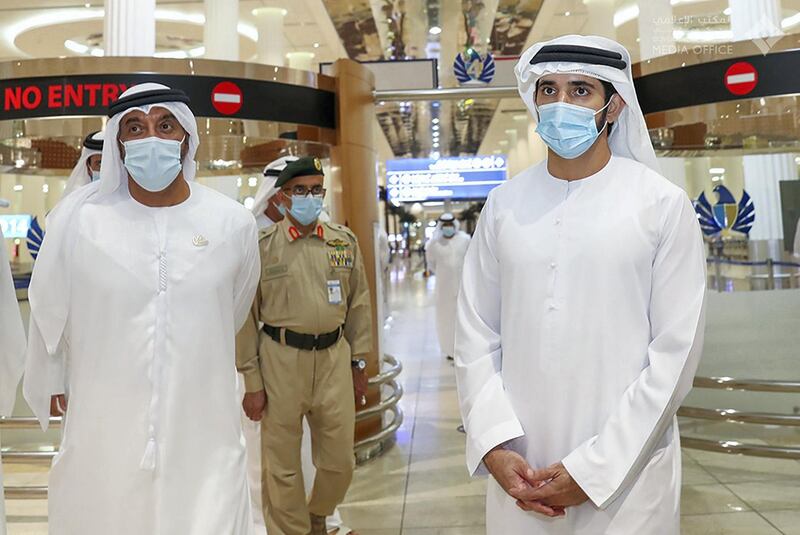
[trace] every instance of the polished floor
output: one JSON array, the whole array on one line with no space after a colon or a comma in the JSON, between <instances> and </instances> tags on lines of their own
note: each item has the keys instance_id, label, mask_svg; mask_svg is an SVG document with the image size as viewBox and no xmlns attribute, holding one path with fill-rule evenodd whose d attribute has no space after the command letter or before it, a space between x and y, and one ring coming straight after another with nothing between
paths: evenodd
<instances>
[{"instance_id":1,"label":"polished floor","mask_svg":"<svg viewBox=\"0 0 800 535\"><path fill-rule=\"evenodd\" d=\"M406 392L401 404L405 419L394 446L382 456L359 467L342 511L345 523L363 535L476 535L484 533L484 495L487 481L467 477L464 460L464 437L455 430L460 423L452 364L440 358L433 321L434 315L431 296L434 281L422 277L420 272L402 263L393 270L390 297L391 317L385 330L386 351L403 361L404 371L400 378ZM751 535L800 534L800 461L729 456L685 449L682 512L682 533L686 535ZM34 501L8 501L9 535L46 534L46 503ZM31 467L7 466L6 485L46 484L46 470ZM746 439L758 443L759 434L755 433Z\"/></svg>"}]
</instances>

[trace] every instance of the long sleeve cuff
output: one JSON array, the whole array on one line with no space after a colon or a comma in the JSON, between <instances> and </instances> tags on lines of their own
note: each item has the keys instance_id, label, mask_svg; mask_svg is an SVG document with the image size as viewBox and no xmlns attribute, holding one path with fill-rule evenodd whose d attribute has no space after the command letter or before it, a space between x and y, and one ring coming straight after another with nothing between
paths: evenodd
<instances>
[{"instance_id":1,"label":"long sleeve cuff","mask_svg":"<svg viewBox=\"0 0 800 535\"><path fill-rule=\"evenodd\" d=\"M486 475L487 471L483 463L484 456L491 450L497 446L524 435L524 431L517 420L503 422L493 427L479 436L470 435L469 424L466 425L467 436L466 453L467 466L470 474L474 476Z\"/></svg>"},{"instance_id":2,"label":"long sleeve cuff","mask_svg":"<svg viewBox=\"0 0 800 535\"><path fill-rule=\"evenodd\" d=\"M614 494L615 490L608 482L603 481L603 474L607 474L607 470L601 470L602 467L587 460L588 450L588 443L596 439L594 436L591 440L578 447L563 459L562 463L570 475L586 494L594 505L601 509L607 506Z\"/></svg>"},{"instance_id":3,"label":"long sleeve cuff","mask_svg":"<svg viewBox=\"0 0 800 535\"><path fill-rule=\"evenodd\" d=\"M264 390L264 385L263 378L261 374L260 370L254 370L243 373L245 385L245 389L247 393L253 393L258 392Z\"/></svg>"}]
</instances>

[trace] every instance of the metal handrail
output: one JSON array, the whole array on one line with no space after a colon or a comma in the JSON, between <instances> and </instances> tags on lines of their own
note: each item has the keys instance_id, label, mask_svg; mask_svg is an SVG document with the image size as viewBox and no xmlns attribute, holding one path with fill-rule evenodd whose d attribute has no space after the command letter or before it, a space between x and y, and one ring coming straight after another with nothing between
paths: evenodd
<instances>
[{"instance_id":1,"label":"metal handrail","mask_svg":"<svg viewBox=\"0 0 800 535\"><path fill-rule=\"evenodd\" d=\"M681 407L678 412L678 416L689 418L747 424L780 426L789 427L800 426L800 415L740 411L735 409L711 409L695 407ZM800 460L800 447L762 445L743 443L731 440L715 440L681 436L682 447L713 452L772 458ZM694 387L699 388L734 391L785 393L800 393L800 382L753 379L737 379L729 377L705 377L699 376L694 379Z\"/></svg>"},{"instance_id":2,"label":"metal handrail","mask_svg":"<svg viewBox=\"0 0 800 535\"><path fill-rule=\"evenodd\" d=\"M29 429L40 429L40 424L37 418L33 417L0 417L0 429L10 430ZM60 427L62 423L61 417L54 417L49 419L49 427Z\"/></svg>"},{"instance_id":3,"label":"metal handrail","mask_svg":"<svg viewBox=\"0 0 800 535\"><path fill-rule=\"evenodd\" d=\"M375 90L373 95L376 102L389 101L427 101L456 100L473 98L488 99L519 98L518 89L514 86L498 86L496 87L484 87L478 88L470 87L402 90Z\"/></svg>"},{"instance_id":4,"label":"metal handrail","mask_svg":"<svg viewBox=\"0 0 800 535\"><path fill-rule=\"evenodd\" d=\"M58 451L5 451L1 453L2 462L8 464L21 464L44 465L50 465L57 452Z\"/></svg>"},{"instance_id":5,"label":"metal handrail","mask_svg":"<svg viewBox=\"0 0 800 535\"><path fill-rule=\"evenodd\" d=\"M703 377L699 376L694 378L694 387L699 388L727 390L767 392L794 393L800 393L800 381L787 381L752 379L737 379L729 377Z\"/></svg>"},{"instance_id":6,"label":"metal handrail","mask_svg":"<svg viewBox=\"0 0 800 535\"><path fill-rule=\"evenodd\" d=\"M385 385L392 387L392 394L375 405L359 411L356 414L356 421L362 421L381 414L390 408L396 405L402 397L403 393L403 388L396 381L392 380Z\"/></svg>"},{"instance_id":7,"label":"metal handrail","mask_svg":"<svg viewBox=\"0 0 800 535\"><path fill-rule=\"evenodd\" d=\"M739 423L763 425L790 426L800 426L800 415L796 415L769 413L747 412L734 409L711 409L695 407L681 407L678 412L678 416L689 418L701 419Z\"/></svg>"},{"instance_id":8,"label":"metal handrail","mask_svg":"<svg viewBox=\"0 0 800 535\"><path fill-rule=\"evenodd\" d=\"M388 409L393 415L392 421L376 434L361 440L354 445L354 450L358 451L390 439L401 425L402 425L404 416L401 410L395 405L394 405Z\"/></svg>"},{"instance_id":9,"label":"metal handrail","mask_svg":"<svg viewBox=\"0 0 800 535\"><path fill-rule=\"evenodd\" d=\"M5 498L11 500L39 500L48 498L48 486L39 486L23 487L11 486L4 488Z\"/></svg>"},{"instance_id":10,"label":"metal handrail","mask_svg":"<svg viewBox=\"0 0 800 535\"><path fill-rule=\"evenodd\" d=\"M397 377L402 372L403 368L402 363L398 361L395 357L385 354L382 361L388 363L390 366L376 376L369 378L369 385L372 386L383 384L388 382Z\"/></svg>"},{"instance_id":11,"label":"metal handrail","mask_svg":"<svg viewBox=\"0 0 800 535\"><path fill-rule=\"evenodd\" d=\"M736 441L719 441L681 436L681 443L683 447L713 452L732 454L740 454L750 456L774 458L800 460L800 448L796 447L789 447L769 446L743 443Z\"/></svg>"}]
</instances>

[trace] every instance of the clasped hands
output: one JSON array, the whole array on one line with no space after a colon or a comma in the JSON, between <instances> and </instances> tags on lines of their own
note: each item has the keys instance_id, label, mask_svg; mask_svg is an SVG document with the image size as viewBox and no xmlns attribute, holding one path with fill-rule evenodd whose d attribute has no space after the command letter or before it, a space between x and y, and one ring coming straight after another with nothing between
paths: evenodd
<instances>
[{"instance_id":1,"label":"clasped hands","mask_svg":"<svg viewBox=\"0 0 800 535\"><path fill-rule=\"evenodd\" d=\"M566 515L566 508L584 503L589 498L560 462L539 470L534 470L523 457L514 451L499 447L490 451L484 458L484 464L498 483L508 495L515 499L518 507L523 510L535 512L550 517L561 517Z\"/></svg>"}]
</instances>

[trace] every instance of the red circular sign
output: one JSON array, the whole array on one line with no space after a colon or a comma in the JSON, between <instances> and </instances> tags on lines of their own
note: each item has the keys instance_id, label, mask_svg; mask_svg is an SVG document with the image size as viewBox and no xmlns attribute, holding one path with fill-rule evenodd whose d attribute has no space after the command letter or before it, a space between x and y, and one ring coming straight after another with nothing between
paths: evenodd
<instances>
[{"instance_id":1,"label":"red circular sign","mask_svg":"<svg viewBox=\"0 0 800 535\"><path fill-rule=\"evenodd\" d=\"M218 84L213 88L211 96L213 107L220 113L226 115L231 115L236 113L241 109L243 101L243 97L241 89L233 82L226 81Z\"/></svg>"},{"instance_id":2,"label":"red circular sign","mask_svg":"<svg viewBox=\"0 0 800 535\"><path fill-rule=\"evenodd\" d=\"M724 77L724 82L727 89L734 95L745 95L750 93L756 86L758 82L758 73L754 66L747 62L737 62L730 66L727 70Z\"/></svg>"}]
</instances>

